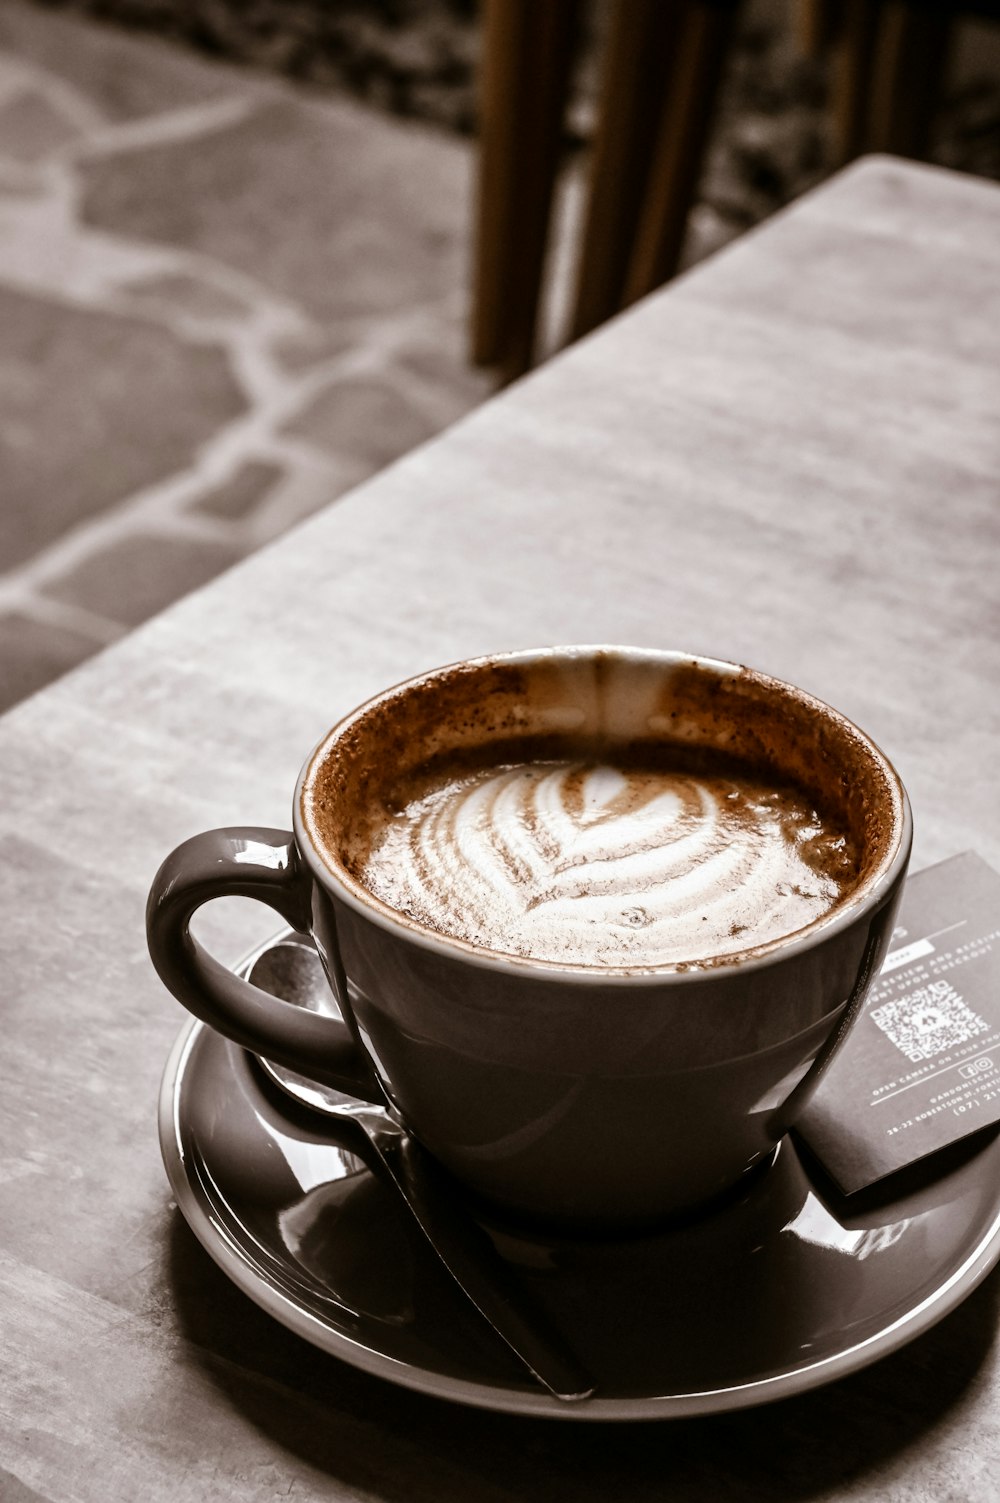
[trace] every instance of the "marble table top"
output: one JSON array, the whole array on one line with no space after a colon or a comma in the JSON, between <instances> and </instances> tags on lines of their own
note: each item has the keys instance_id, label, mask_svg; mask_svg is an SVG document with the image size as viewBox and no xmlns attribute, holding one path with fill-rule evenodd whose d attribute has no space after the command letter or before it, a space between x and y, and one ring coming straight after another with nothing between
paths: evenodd
<instances>
[{"instance_id":1,"label":"marble table top","mask_svg":"<svg viewBox=\"0 0 1000 1503\"><path fill-rule=\"evenodd\" d=\"M287 825L296 770L325 727L371 692L427 666L494 649L573 641L672 646L750 663L808 688L864 725L898 765L915 806L914 869L971 847L1000 867L996 756L1000 728L1000 502L1000 189L937 170L874 157L858 165L0 721L3 993L0 1042L0 1494L6 1500L408 1499L890 1499L895 1503L994 1495L1000 1470L1000 1364L995 1337L1000 1275L993 1273L957 1311L905 1349L831 1387L737 1414L637 1426L562 1425L467 1409L396 1387L315 1350L260 1312L217 1271L173 1206L157 1148L155 1102L163 1064L185 1015L157 981L144 949L144 896L161 856L190 833L224 823ZM201 934L229 962L274 928L273 914L232 900L204 913Z\"/></svg>"}]
</instances>

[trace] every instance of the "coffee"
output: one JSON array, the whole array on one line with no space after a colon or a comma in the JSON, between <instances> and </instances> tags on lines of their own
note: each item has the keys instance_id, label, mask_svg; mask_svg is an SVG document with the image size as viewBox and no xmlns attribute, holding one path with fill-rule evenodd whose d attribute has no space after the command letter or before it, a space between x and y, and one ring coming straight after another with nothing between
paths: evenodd
<instances>
[{"instance_id":1,"label":"coffee","mask_svg":"<svg viewBox=\"0 0 1000 1503\"><path fill-rule=\"evenodd\" d=\"M375 897L423 926L492 951L575 965L650 967L724 956L794 933L832 910L857 878L857 863L848 832L815 808L815 800L800 789L752 769L687 749L627 763L531 760L470 769L447 761L411 777L397 808L375 832L357 877Z\"/></svg>"}]
</instances>

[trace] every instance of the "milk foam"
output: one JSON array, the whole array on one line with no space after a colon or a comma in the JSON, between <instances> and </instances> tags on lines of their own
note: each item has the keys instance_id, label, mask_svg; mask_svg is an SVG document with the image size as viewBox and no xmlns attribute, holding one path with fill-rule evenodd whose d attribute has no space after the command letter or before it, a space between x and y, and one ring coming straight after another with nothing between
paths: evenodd
<instances>
[{"instance_id":1,"label":"milk foam","mask_svg":"<svg viewBox=\"0 0 1000 1503\"><path fill-rule=\"evenodd\" d=\"M537 762L494 767L446 779L422 791L385 824L370 852L360 878L373 895L428 927L502 953L568 963L625 966L690 962L733 953L793 932L828 912L841 897L849 861L844 840L821 820L802 793L745 777L668 770Z\"/></svg>"}]
</instances>

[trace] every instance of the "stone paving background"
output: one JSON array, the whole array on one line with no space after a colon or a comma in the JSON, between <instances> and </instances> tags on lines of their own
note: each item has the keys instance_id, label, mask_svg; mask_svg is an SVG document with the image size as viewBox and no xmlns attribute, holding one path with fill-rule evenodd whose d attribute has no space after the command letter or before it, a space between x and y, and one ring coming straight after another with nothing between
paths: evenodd
<instances>
[{"instance_id":1,"label":"stone paving background","mask_svg":"<svg viewBox=\"0 0 1000 1503\"><path fill-rule=\"evenodd\" d=\"M210 66L161 44L7 1L0 10L0 705L7 707L450 423L488 394L489 380L465 365L466 271L471 159L467 145L425 128L399 125L349 101L315 100L241 70Z\"/></svg>"},{"instance_id":2,"label":"stone paving background","mask_svg":"<svg viewBox=\"0 0 1000 1503\"><path fill-rule=\"evenodd\" d=\"M350 4L215 0L1 0L0 30L0 710L14 703L461 416L490 392L491 380L465 364L470 207L476 0L352 0ZM773 25L774 0L755 0L741 26L685 256L691 263L799 193L827 171L825 71L799 57L787 25ZM1000 177L1000 69L964 68L945 103L935 157L948 165ZM549 321L554 340L570 279L572 230L580 201L582 154L569 173ZM160 28L252 67L203 62L191 50L74 15L75 9ZM568 137L579 146L591 132L596 78L593 49L583 49ZM979 64L982 36L971 36L965 49Z\"/></svg>"}]
</instances>

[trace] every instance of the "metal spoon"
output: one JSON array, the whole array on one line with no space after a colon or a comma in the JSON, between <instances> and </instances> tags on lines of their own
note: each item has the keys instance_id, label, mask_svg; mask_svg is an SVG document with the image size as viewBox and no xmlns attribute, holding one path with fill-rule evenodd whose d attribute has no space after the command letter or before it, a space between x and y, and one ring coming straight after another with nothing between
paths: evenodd
<instances>
[{"instance_id":1,"label":"metal spoon","mask_svg":"<svg viewBox=\"0 0 1000 1503\"><path fill-rule=\"evenodd\" d=\"M267 1075L296 1102L325 1117L338 1144L361 1159L384 1180L393 1185L437 1258L471 1303L538 1382L560 1401L577 1402L594 1394L594 1382L545 1315L534 1306L490 1239L462 1203L461 1193L449 1176L386 1109L363 1103L263 1059L259 1060ZM335 1007L319 957L308 942L290 934L268 945L242 968L247 980L272 994L315 1011L332 1012Z\"/></svg>"}]
</instances>

